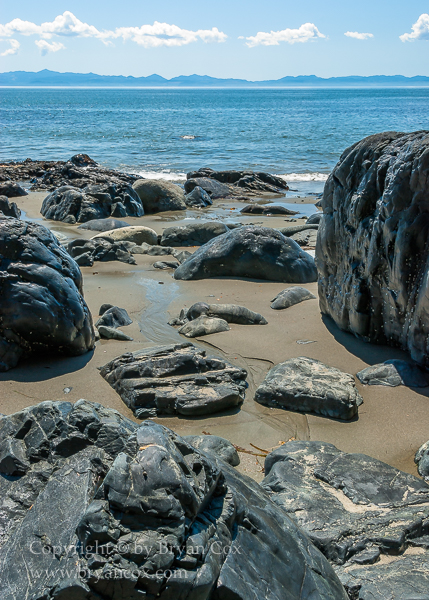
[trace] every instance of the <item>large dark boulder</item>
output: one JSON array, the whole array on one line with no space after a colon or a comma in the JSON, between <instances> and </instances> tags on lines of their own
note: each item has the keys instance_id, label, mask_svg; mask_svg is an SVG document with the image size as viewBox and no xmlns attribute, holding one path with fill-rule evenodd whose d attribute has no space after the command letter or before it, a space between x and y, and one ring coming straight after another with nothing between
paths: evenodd
<instances>
[{"instance_id":1,"label":"large dark boulder","mask_svg":"<svg viewBox=\"0 0 429 600\"><path fill-rule=\"evenodd\" d=\"M78 266L48 229L35 223L22 221L11 217L2 217L0 221L0 370L4 371L15 366L21 357L31 353L51 350L70 355L83 354L94 347L94 334L91 315L82 295L82 276Z\"/></svg>"},{"instance_id":2,"label":"large dark boulder","mask_svg":"<svg viewBox=\"0 0 429 600\"><path fill-rule=\"evenodd\" d=\"M212 179L204 177L195 178L189 179L185 182L184 187L186 194L190 195L196 187L201 189L208 194L211 200L230 197L234 195L234 191L231 186L229 186Z\"/></svg>"},{"instance_id":3,"label":"large dark boulder","mask_svg":"<svg viewBox=\"0 0 429 600\"><path fill-rule=\"evenodd\" d=\"M138 195L144 207L145 213L156 213L166 211L186 210L185 195L181 187L173 183L161 180L156 180L140 179L133 184L133 188Z\"/></svg>"},{"instance_id":4,"label":"large dark boulder","mask_svg":"<svg viewBox=\"0 0 429 600\"><path fill-rule=\"evenodd\" d=\"M144 214L143 206L137 194L129 184L124 183L116 184L102 184L90 185L80 188L65 186L59 188L47 196L42 203L41 214L47 219L58 220L72 224L106 218L110 216L118 216L114 213L119 205L124 209L120 216L132 216L139 217Z\"/></svg>"},{"instance_id":5,"label":"large dark boulder","mask_svg":"<svg viewBox=\"0 0 429 600\"><path fill-rule=\"evenodd\" d=\"M12 217L20 219L21 215L21 212L15 202L10 202L7 196L0 196L0 214L3 213L3 215Z\"/></svg>"},{"instance_id":6,"label":"large dark boulder","mask_svg":"<svg viewBox=\"0 0 429 600\"><path fill-rule=\"evenodd\" d=\"M421 364L429 366L429 205L429 132L421 131L409 134L390 132L370 136L345 150L326 183L322 202L324 215L320 225L316 253L316 259L319 272L319 293L321 311L331 317L339 327L367 341L398 346L408 351L413 359Z\"/></svg>"},{"instance_id":7,"label":"large dark boulder","mask_svg":"<svg viewBox=\"0 0 429 600\"><path fill-rule=\"evenodd\" d=\"M113 410L82 400L73 405L66 402L46 402L0 419L0 448L19 445L27 468L13 476L2 470L0 481L0 597L4 600L38 599L43 600L136 600L141 598L167 600L305 600L346 600L347 596L329 563L283 510L271 501L267 492L250 479L238 473L215 454L217 444L195 444L200 450L162 425L147 421L139 427Z\"/></svg>"},{"instance_id":8,"label":"large dark boulder","mask_svg":"<svg viewBox=\"0 0 429 600\"><path fill-rule=\"evenodd\" d=\"M151 348L131 353L126 353L109 362L101 368L101 374L120 396L126 405L133 410L138 418L168 414L178 414L192 416L210 414L240 405L243 401L246 385L246 371L218 358L207 356L205 352L189 343L184 343Z\"/></svg>"},{"instance_id":9,"label":"large dark boulder","mask_svg":"<svg viewBox=\"0 0 429 600\"><path fill-rule=\"evenodd\" d=\"M209 221L210 222L197 223L184 226L175 226L169 227L163 231L160 243L161 246L181 247L196 246L200 246L206 243L212 239L229 231L229 228L224 224L219 222Z\"/></svg>"},{"instance_id":10,"label":"large dark boulder","mask_svg":"<svg viewBox=\"0 0 429 600\"><path fill-rule=\"evenodd\" d=\"M276 194L284 194L289 188L286 182L283 178L264 172L240 171L231 170L221 171L215 171L206 167L187 174L187 183L195 179L211 179L221 183L229 185L233 193L244 192L257 195L261 193Z\"/></svg>"},{"instance_id":11,"label":"large dark boulder","mask_svg":"<svg viewBox=\"0 0 429 600\"><path fill-rule=\"evenodd\" d=\"M25 196L29 193L17 183L12 181L5 181L0 183L0 195L8 197L7 198Z\"/></svg>"},{"instance_id":12,"label":"large dark boulder","mask_svg":"<svg viewBox=\"0 0 429 600\"><path fill-rule=\"evenodd\" d=\"M271 368L255 393L255 401L267 406L303 412L311 412L325 416L345 420L350 419L357 415L358 407L363 401L355 385L353 376L315 360L305 357L298 357L290 359Z\"/></svg>"},{"instance_id":13,"label":"large dark boulder","mask_svg":"<svg viewBox=\"0 0 429 600\"><path fill-rule=\"evenodd\" d=\"M267 456L265 463L265 478L261 484L270 494L273 501L284 509L289 515L310 537L312 541L332 563L338 565L336 570L353 600L426 600L429 580L428 560L429 485L420 479L363 454L348 454L327 443L298 441L287 443Z\"/></svg>"},{"instance_id":14,"label":"large dark boulder","mask_svg":"<svg viewBox=\"0 0 429 600\"><path fill-rule=\"evenodd\" d=\"M201 247L175 271L174 278L183 280L200 279L222 276L254 278L293 283L305 283L316 281L317 275L314 259L300 248L298 244L271 228L252 226L237 228L212 240Z\"/></svg>"},{"instance_id":15,"label":"large dark boulder","mask_svg":"<svg viewBox=\"0 0 429 600\"><path fill-rule=\"evenodd\" d=\"M240 459L237 451L234 445L226 439L215 435L206 434L204 435L194 435L184 436L185 441L197 449L212 454L223 460L232 466L238 466L240 463Z\"/></svg>"}]
</instances>

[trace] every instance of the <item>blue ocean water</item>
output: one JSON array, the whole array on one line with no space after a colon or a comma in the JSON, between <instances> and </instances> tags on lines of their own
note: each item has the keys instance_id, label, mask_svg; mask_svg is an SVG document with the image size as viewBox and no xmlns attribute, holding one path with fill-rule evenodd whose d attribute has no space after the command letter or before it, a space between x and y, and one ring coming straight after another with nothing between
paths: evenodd
<instances>
[{"instance_id":1,"label":"blue ocean water","mask_svg":"<svg viewBox=\"0 0 429 600\"><path fill-rule=\"evenodd\" d=\"M322 191L324 181L344 149L367 135L385 130L410 131L429 128L429 88L399 89L119 89L1 88L0 96L1 160L22 160L26 158L67 159L74 154L84 152L103 165L181 182L186 172L207 165L215 169L242 169L263 170L286 176L291 187L308 192Z\"/></svg>"}]
</instances>

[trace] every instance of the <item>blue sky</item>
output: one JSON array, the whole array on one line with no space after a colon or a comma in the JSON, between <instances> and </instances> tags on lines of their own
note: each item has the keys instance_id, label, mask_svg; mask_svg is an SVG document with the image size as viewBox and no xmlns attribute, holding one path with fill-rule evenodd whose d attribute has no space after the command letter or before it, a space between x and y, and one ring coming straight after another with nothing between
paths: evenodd
<instances>
[{"instance_id":1,"label":"blue sky","mask_svg":"<svg viewBox=\"0 0 429 600\"><path fill-rule=\"evenodd\" d=\"M50 70L143 76L157 73L168 78L183 74L204 74L216 77L234 77L254 80L275 79L288 75L313 74L323 77L351 75L400 74L408 76L429 74L429 1L365 0L350 2L346 0L267 0L263 2L254 0L160 0L153 2L142 0L67 1L55 0L7 2L0 0L0 72L21 70L36 71L46 68Z\"/></svg>"}]
</instances>

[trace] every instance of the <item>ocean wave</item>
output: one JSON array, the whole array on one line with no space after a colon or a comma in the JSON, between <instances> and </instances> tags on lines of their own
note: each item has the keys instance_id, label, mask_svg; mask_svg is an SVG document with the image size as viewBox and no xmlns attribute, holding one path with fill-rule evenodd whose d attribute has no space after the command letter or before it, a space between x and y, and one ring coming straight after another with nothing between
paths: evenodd
<instances>
[{"instance_id":1,"label":"ocean wave","mask_svg":"<svg viewBox=\"0 0 429 600\"><path fill-rule=\"evenodd\" d=\"M139 171L137 175L141 175L145 179L159 179L167 181L179 182L186 181L186 173L179 172L163 171Z\"/></svg>"},{"instance_id":2,"label":"ocean wave","mask_svg":"<svg viewBox=\"0 0 429 600\"><path fill-rule=\"evenodd\" d=\"M307 182L309 181L324 182L327 180L329 175L323 173L316 172L312 173L292 173L280 175L278 176L284 179L288 182Z\"/></svg>"}]
</instances>

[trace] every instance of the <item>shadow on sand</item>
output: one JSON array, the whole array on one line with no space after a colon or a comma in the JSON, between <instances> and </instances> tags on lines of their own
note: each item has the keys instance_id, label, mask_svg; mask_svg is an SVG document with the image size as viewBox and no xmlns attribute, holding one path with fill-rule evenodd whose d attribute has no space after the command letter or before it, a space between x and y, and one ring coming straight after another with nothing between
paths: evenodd
<instances>
[{"instance_id":1,"label":"shadow on sand","mask_svg":"<svg viewBox=\"0 0 429 600\"><path fill-rule=\"evenodd\" d=\"M93 350L82 355L70 357L68 356L60 356L56 354L44 352L42 356L38 356L34 355L21 361L18 366L6 372L0 374L0 382L5 381L12 381L29 383L32 382L40 382L77 371L81 370L93 358L94 352Z\"/></svg>"}]
</instances>

